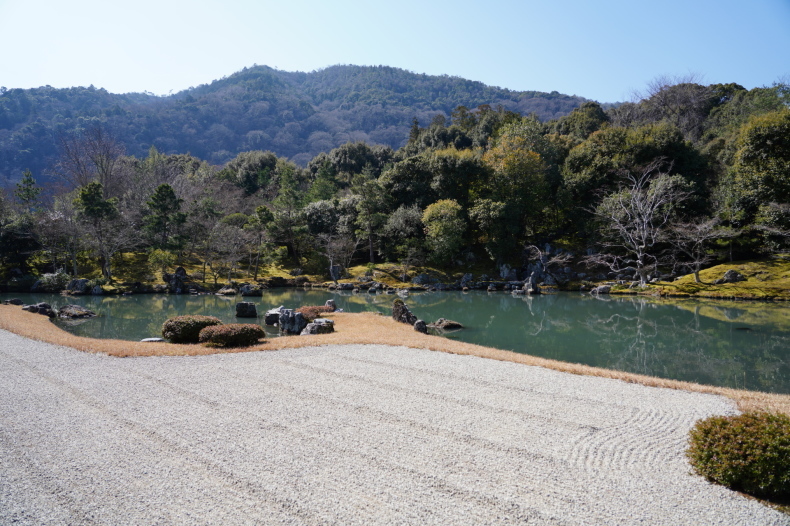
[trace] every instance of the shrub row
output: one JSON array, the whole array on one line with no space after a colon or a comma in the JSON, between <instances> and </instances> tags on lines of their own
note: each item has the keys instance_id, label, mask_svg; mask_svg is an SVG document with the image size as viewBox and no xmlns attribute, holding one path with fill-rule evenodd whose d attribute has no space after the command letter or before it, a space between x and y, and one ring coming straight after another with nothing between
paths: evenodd
<instances>
[{"instance_id":1,"label":"shrub row","mask_svg":"<svg viewBox=\"0 0 790 526\"><path fill-rule=\"evenodd\" d=\"M221 325L222 321L216 317L199 315L185 315L171 318L164 322L162 329L162 337L174 343L198 343L201 330L207 327Z\"/></svg>"},{"instance_id":2,"label":"shrub row","mask_svg":"<svg viewBox=\"0 0 790 526\"><path fill-rule=\"evenodd\" d=\"M201 330L199 336L199 342L213 345L226 346L242 346L255 344L260 339L265 336L265 331L259 325L253 324L228 324L220 325L208 326Z\"/></svg>"},{"instance_id":3,"label":"shrub row","mask_svg":"<svg viewBox=\"0 0 790 526\"><path fill-rule=\"evenodd\" d=\"M687 453L690 463L698 473L710 481L759 497L783 500L790 497L790 419L787 415L762 412L752 412L734 416L715 416L699 421L691 431Z\"/></svg>"}]
</instances>

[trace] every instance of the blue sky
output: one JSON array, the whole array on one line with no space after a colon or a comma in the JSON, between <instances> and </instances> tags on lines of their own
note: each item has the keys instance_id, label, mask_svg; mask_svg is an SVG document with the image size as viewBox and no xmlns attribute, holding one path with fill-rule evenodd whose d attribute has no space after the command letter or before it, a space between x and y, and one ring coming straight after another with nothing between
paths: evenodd
<instances>
[{"instance_id":1,"label":"blue sky","mask_svg":"<svg viewBox=\"0 0 790 526\"><path fill-rule=\"evenodd\" d=\"M699 75L703 83L735 82L749 88L790 80L790 0L717 1L699 0L630 1L402 0L390 2L339 0L220 0L115 2L104 0L0 0L0 85L8 88L93 86L117 93L146 91L162 95L203 84L257 63L289 71L311 71L336 64L389 65L420 73L458 76L514 90L557 91L606 102L626 100L657 76Z\"/></svg>"}]
</instances>

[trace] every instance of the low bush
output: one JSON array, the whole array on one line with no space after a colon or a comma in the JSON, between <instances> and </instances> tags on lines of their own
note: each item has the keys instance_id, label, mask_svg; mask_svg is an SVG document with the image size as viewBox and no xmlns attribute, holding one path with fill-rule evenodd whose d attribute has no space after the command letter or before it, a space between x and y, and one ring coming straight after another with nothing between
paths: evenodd
<instances>
[{"instance_id":1,"label":"low bush","mask_svg":"<svg viewBox=\"0 0 790 526\"><path fill-rule=\"evenodd\" d=\"M162 337L174 343L198 343L201 330L207 327L212 326L222 325L222 321L216 317L199 315L185 315L171 318L164 322L162 329Z\"/></svg>"},{"instance_id":2,"label":"low bush","mask_svg":"<svg viewBox=\"0 0 790 526\"><path fill-rule=\"evenodd\" d=\"M241 346L252 345L265 336L265 332L263 328L258 325L252 324L226 324L206 327L200 331L199 338L200 343L223 346Z\"/></svg>"},{"instance_id":3,"label":"low bush","mask_svg":"<svg viewBox=\"0 0 790 526\"><path fill-rule=\"evenodd\" d=\"M698 473L713 482L762 498L785 500L790 496L790 419L787 415L762 412L752 412L734 416L715 416L699 421L691 431L687 455L691 464Z\"/></svg>"},{"instance_id":4,"label":"low bush","mask_svg":"<svg viewBox=\"0 0 790 526\"><path fill-rule=\"evenodd\" d=\"M309 321L307 322L311 322L317 318L322 317L322 314L334 312L333 308L328 306L303 306L298 308L295 312L302 313L303 317Z\"/></svg>"},{"instance_id":5,"label":"low bush","mask_svg":"<svg viewBox=\"0 0 790 526\"><path fill-rule=\"evenodd\" d=\"M46 292L59 292L65 289L68 284L71 280L71 276L61 270L55 273L46 273L41 276L38 282L37 291Z\"/></svg>"}]
</instances>

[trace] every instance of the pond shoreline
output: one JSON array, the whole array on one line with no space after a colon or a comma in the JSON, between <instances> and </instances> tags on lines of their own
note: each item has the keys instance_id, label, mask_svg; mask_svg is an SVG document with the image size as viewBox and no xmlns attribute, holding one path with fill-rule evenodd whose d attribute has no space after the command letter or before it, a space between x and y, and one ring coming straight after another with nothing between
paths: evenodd
<instances>
[{"instance_id":1,"label":"pond shoreline","mask_svg":"<svg viewBox=\"0 0 790 526\"><path fill-rule=\"evenodd\" d=\"M372 344L399 345L414 348L465 355L536 366L573 374L603 377L654 387L660 387L727 396L736 402L740 410L762 410L777 411L790 415L790 395L750 391L691 383L565 362L462 342L416 332L410 326L396 322L390 317L372 313L333 313L327 316L335 320L336 332L332 334L271 339L250 347L225 349L181 344L135 342L120 340L100 340L72 335L54 324L46 317L24 311L19 307L0 304L0 328L27 338L73 348L81 351L119 357L158 356L191 356L226 353L266 351L321 345Z\"/></svg>"}]
</instances>

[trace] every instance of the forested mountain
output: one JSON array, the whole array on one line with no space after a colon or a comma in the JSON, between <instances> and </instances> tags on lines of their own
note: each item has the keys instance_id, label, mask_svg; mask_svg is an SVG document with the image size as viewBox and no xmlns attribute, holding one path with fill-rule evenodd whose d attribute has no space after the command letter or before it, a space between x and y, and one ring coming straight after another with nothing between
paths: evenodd
<instances>
[{"instance_id":1,"label":"forested mountain","mask_svg":"<svg viewBox=\"0 0 790 526\"><path fill-rule=\"evenodd\" d=\"M164 97L147 94L113 94L95 87L58 89L47 86L33 89L0 89L0 183L19 180L24 170L30 169L40 182L50 178L47 172L58 153L58 139L64 134L100 123L123 145L127 154L142 158L153 145L162 153L188 153L215 164L223 164L240 152L252 150L269 150L303 165L318 154L352 141L387 145L395 149L405 145L413 118L426 126L439 114L448 119L453 109L461 105L473 109L483 104L525 114L534 113L543 121L559 118L585 102L581 97L551 93L510 91L455 77L418 74L391 67L335 66L309 73L279 71L265 66L254 66L219 80Z\"/></svg>"}]
</instances>

